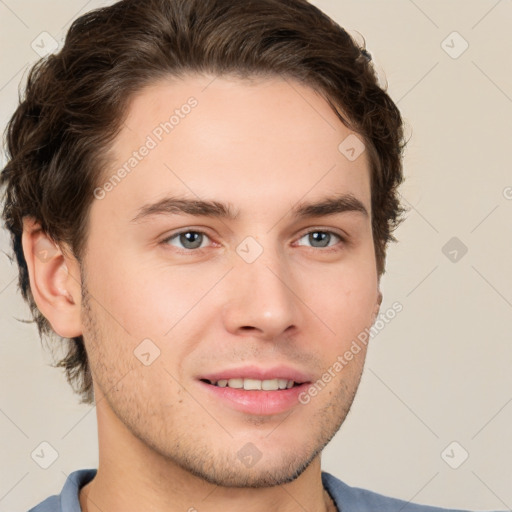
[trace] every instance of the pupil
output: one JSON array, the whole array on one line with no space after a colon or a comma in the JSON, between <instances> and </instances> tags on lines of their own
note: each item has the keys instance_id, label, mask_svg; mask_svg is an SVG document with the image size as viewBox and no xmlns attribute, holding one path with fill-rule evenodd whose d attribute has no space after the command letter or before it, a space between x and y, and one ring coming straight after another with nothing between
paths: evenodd
<instances>
[{"instance_id":1,"label":"pupil","mask_svg":"<svg viewBox=\"0 0 512 512\"><path fill-rule=\"evenodd\" d=\"M201 246L201 234L196 232L188 232L180 235L180 241L183 245L185 247L191 249L197 248ZM199 243L197 242L198 240L199 238Z\"/></svg>"},{"instance_id":2,"label":"pupil","mask_svg":"<svg viewBox=\"0 0 512 512\"><path fill-rule=\"evenodd\" d=\"M320 242L320 245L316 245L317 248L318 247L324 247L328 246L329 238L329 233L321 232L315 232L310 234L310 241L314 247L315 245L313 242Z\"/></svg>"}]
</instances>

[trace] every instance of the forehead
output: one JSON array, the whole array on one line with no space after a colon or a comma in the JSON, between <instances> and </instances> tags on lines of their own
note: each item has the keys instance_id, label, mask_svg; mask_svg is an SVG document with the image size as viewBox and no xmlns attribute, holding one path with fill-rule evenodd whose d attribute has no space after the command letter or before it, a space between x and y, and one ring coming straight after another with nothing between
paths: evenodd
<instances>
[{"instance_id":1,"label":"forehead","mask_svg":"<svg viewBox=\"0 0 512 512\"><path fill-rule=\"evenodd\" d=\"M161 80L146 87L131 100L123 126L112 147L110 168L105 176L106 181L124 167L123 177L112 187L106 198L110 202L120 201L119 207L130 206L132 211L142 203L172 192L193 197L207 197L234 204L243 212L244 206L261 209L263 197L266 212L277 214L280 206L287 207L306 196L313 199L336 193L352 193L370 210L370 186L367 154L359 138L343 125L324 98L313 89L297 82L281 78L256 78L249 80L232 77L191 75L183 78ZM346 154L347 145L356 152Z\"/></svg>"}]
</instances>

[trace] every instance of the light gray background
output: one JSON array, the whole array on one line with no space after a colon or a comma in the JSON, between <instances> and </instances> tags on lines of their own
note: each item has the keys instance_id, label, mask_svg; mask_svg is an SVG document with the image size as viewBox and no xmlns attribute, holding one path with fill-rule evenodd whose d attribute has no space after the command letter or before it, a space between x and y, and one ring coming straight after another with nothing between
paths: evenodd
<instances>
[{"instance_id":1,"label":"light gray background","mask_svg":"<svg viewBox=\"0 0 512 512\"><path fill-rule=\"evenodd\" d=\"M373 339L359 392L347 421L324 453L323 468L351 484L409 500L441 506L474 509L509 509L512 505L512 353L511 338L512 314L512 174L510 166L512 97L511 40L512 2L506 1L318 0L314 2L353 34L361 33L405 119L410 140L405 159L406 184L401 188L405 204L411 209L404 224L396 232L400 242L389 249L387 271L382 282L384 312L395 300L403 304L403 311ZM0 259L1 357L0 419L1 443L0 511L22 511L61 489L68 473L80 468L98 467L95 408L78 405L60 370L49 367L50 357L41 347L35 326L18 322L15 318L29 318L28 310L16 288L16 266L3 255ZM0 124L3 128L16 105L18 85L38 56L31 45L49 46L48 32L60 44L68 26L78 14L110 2L75 0L0 0ZM47 470L40 468L30 456L43 440L51 444L60 456ZM469 250L454 263L441 250L452 237L457 237ZM457 470L447 465L459 463L465 449L470 456ZM10 252L5 230L1 231L2 250ZM456 440L454 449L443 450Z\"/></svg>"}]
</instances>

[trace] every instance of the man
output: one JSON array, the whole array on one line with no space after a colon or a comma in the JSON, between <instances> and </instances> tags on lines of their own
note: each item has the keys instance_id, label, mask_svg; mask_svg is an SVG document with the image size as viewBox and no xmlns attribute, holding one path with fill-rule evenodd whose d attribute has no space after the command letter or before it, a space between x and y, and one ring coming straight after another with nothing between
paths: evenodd
<instances>
[{"instance_id":1,"label":"man","mask_svg":"<svg viewBox=\"0 0 512 512\"><path fill-rule=\"evenodd\" d=\"M71 27L63 50L38 64L29 77L26 94L10 123L8 140L10 159L1 176L6 192L4 219L13 236L23 296L28 301L41 334L56 333L69 350L61 365L84 403L96 403L100 460L98 470L79 470L70 475L60 497L50 497L31 511L227 511L442 510L408 503L350 487L320 469L320 453L343 423L357 391L367 347L361 342L349 361L338 361L376 320L382 299L379 284L385 265L385 251L402 212L396 193L401 180L402 124L398 109L377 82L368 53L356 45L347 33L305 0L148 0L126 0L80 17Z\"/></svg>"}]
</instances>

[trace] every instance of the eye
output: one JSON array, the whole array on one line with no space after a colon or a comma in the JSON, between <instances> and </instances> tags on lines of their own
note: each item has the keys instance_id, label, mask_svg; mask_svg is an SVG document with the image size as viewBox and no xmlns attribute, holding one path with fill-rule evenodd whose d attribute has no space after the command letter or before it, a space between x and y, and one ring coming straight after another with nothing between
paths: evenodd
<instances>
[{"instance_id":1,"label":"eye","mask_svg":"<svg viewBox=\"0 0 512 512\"><path fill-rule=\"evenodd\" d=\"M310 243L312 247L316 248L320 248L331 247L340 241L343 241L343 238L339 235L333 232L329 231L318 230L314 230L309 232L302 236L299 240L306 239Z\"/></svg>"},{"instance_id":2,"label":"eye","mask_svg":"<svg viewBox=\"0 0 512 512\"><path fill-rule=\"evenodd\" d=\"M178 232L163 240L162 244L167 245L171 245L179 249L186 251L192 251L202 249L208 246L208 241L212 242L210 238L205 232L190 229L189 230ZM327 248L332 247L345 240L335 232L324 230L313 230L306 233L299 238L297 245L308 245L300 242L305 239L310 246L314 248Z\"/></svg>"},{"instance_id":3,"label":"eye","mask_svg":"<svg viewBox=\"0 0 512 512\"><path fill-rule=\"evenodd\" d=\"M190 230L188 231L183 231L175 234L169 237L162 241L162 243L172 245L181 249L191 250L203 248L204 247L203 243L205 240L209 240L209 237L204 233L200 231Z\"/></svg>"}]
</instances>

